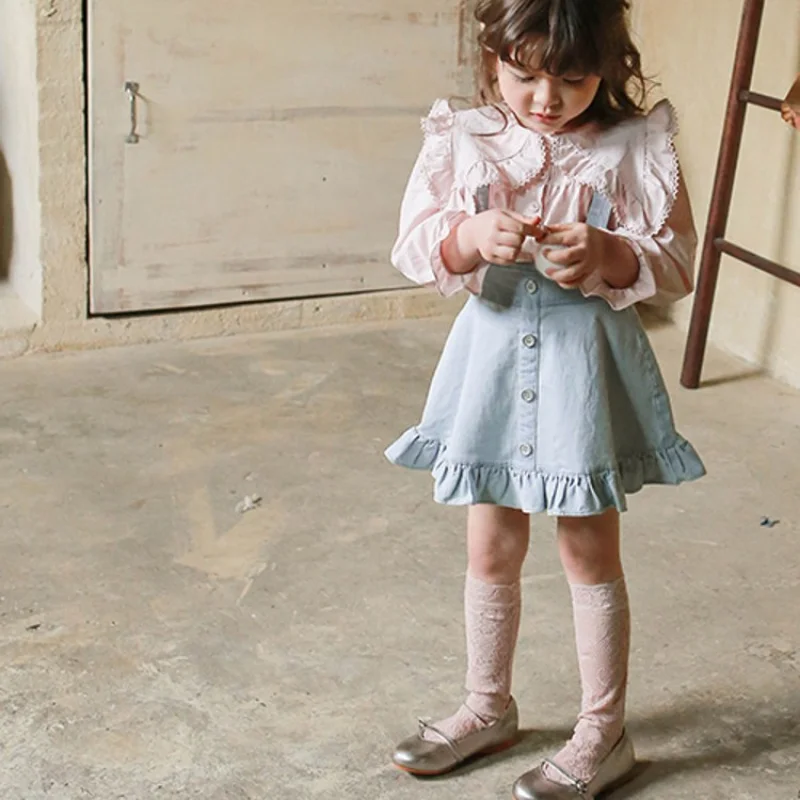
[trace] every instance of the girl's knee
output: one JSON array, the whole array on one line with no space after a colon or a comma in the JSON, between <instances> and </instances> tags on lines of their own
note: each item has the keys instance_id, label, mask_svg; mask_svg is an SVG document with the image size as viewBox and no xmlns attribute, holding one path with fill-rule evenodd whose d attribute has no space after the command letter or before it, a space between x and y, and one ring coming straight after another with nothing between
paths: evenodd
<instances>
[{"instance_id":1,"label":"girl's knee","mask_svg":"<svg viewBox=\"0 0 800 800\"><path fill-rule=\"evenodd\" d=\"M518 580L527 551L529 536L529 516L516 510L494 506L472 506L469 513L468 538L469 572L475 577L486 582L499 584L512 583Z\"/></svg>"},{"instance_id":2,"label":"girl's knee","mask_svg":"<svg viewBox=\"0 0 800 800\"><path fill-rule=\"evenodd\" d=\"M619 512L611 511L599 516L580 518L561 517L558 521L558 537L561 560L570 582L593 584L614 580L622 575L619 535Z\"/></svg>"},{"instance_id":3,"label":"girl's knee","mask_svg":"<svg viewBox=\"0 0 800 800\"><path fill-rule=\"evenodd\" d=\"M502 585L507 585L516 582L520 577L523 560L518 557L516 553L509 554L488 550L474 552L472 550L469 555L469 573L474 577L487 583Z\"/></svg>"}]
</instances>

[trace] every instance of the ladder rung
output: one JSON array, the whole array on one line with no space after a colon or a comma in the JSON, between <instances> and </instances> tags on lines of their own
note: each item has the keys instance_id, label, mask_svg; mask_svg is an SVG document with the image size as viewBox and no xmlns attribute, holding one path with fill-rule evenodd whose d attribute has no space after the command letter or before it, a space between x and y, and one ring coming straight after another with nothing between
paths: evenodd
<instances>
[{"instance_id":1,"label":"ladder rung","mask_svg":"<svg viewBox=\"0 0 800 800\"><path fill-rule=\"evenodd\" d=\"M746 90L743 90L739 96L741 101L772 110L781 111L782 101L778 98Z\"/></svg>"},{"instance_id":2,"label":"ladder rung","mask_svg":"<svg viewBox=\"0 0 800 800\"><path fill-rule=\"evenodd\" d=\"M719 251L790 283L800 287L800 272L797 272L736 245L722 238L718 238L713 241L715 246Z\"/></svg>"}]
</instances>

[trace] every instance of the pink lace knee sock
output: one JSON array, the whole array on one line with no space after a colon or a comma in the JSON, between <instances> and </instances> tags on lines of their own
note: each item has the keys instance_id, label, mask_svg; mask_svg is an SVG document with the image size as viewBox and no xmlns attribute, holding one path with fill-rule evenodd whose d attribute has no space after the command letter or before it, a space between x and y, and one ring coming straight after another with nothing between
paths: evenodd
<instances>
[{"instance_id":1,"label":"pink lace knee sock","mask_svg":"<svg viewBox=\"0 0 800 800\"><path fill-rule=\"evenodd\" d=\"M616 744L623 732L630 638L630 616L627 592L624 577L614 582L592 586L571 585L576 640L582 691L581 711L573 737L553 760L573 777L587 781L591 779L602 761ZM563 779L552 769L545 767L547 778L563 783Z\"/></svg>"},{"instance_id":2,"label":"pink lace knee sock","mask_svg":"<svg viewBox=\"0 0 800 800\"><path fill-rule=\"evenodd\" d=\"M467 574L465 586L465 613L468 669L466 679L466 688L469 693L465 702L453 716L433 724L437 729L456 741L490 723L504 714L510 698L513 659L518 633L521 610L521 592L519 582L509 585L495 585L486 583ZM435 732L429 731L424 736L434 741L438 739Z\"/></svg>"}]
</instances>

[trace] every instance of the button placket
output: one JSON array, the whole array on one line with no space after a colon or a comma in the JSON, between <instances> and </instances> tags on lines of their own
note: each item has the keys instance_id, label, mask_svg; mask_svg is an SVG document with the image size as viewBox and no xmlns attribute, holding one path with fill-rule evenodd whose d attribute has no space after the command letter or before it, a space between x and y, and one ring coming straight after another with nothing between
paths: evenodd
<instances>
[{"instance_id":1,"label":"button placket","mask_svg":"<svg viewBox=\"0 0 800 800\"><path fill-rule=\"evenodd\" d=\"M541 296L539 284L535 279L529 278L524 281L524 299L519 310L523 316L522 323L523 327L519 340L518 369L518 400L517 429L518 439L517 446L519 455L524 459L535 462L538 420L538 408L537 397L539 366L539 323L541 304L540 300Z\"/></svg>"}]
</instances>

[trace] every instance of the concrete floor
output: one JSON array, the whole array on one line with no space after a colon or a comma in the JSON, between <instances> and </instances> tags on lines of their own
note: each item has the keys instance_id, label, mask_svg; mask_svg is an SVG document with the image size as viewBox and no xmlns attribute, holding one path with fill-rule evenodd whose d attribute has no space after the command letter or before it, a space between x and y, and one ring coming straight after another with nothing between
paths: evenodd
<instances>
[{"instance_id":1,"label":"concrete floor","mask_svg":"<svg viewBox=\"0 0 800 800\"><path fill-rule=\"evenodd\" d=\"M509 797L512 781L567 737L579 701L567 590L560 574L549 521L535 518L515 687L527 735L516 748L444 779L420 782L390 768L386 756L393 742L413 730L416 715L444 715L460 699L462 678L463 511L433 505L429 476L389 466L381 449L417 418L447 324L427 321L26 359L0 363L0 794L3 800L51 798L238 800L255 799L447 800ZM705 456L710 474L704 481L678 489L650 489L635 497L626 520L626 555L635 626L629 725L648 769L616 798L791 800L800 791L800 491L800 395L714 353L706 372L713 384L696 393L673 389L679 426ZM672 328L660 328L652 334L671 386L679 369L681 338ZM258 509L238 515L236 503L252 493L264 497ZM781 521L773 528L759 525L764 514Z\"/></svg>"}]
</instances>

